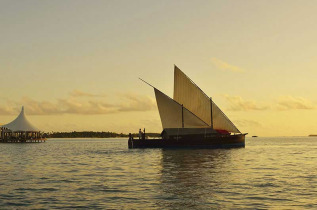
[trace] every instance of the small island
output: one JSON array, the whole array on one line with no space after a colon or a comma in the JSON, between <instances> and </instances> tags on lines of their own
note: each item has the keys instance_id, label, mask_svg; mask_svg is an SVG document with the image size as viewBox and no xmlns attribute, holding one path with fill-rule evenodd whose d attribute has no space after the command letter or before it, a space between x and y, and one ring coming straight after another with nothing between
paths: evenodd
<instances>
[{"instance_id":1,"label":"small island","mask_svg":"<svg viewBox=\"0 0 317 210\"><path fill-rule=\"evenodd\" d=\"M129 136L129 134L118 133L112 132L102 132L86 131L82 131L76 132L78 131L75 131L71 132L53 132L45 133L44 132L43 137L48 138L125 138ZM146 133L146 136L152 138L159 137L160 135L160 133ZM139 134L138 133L137 133L130 134L134 137L137 138Z\"/></svg>"}]
</instances>

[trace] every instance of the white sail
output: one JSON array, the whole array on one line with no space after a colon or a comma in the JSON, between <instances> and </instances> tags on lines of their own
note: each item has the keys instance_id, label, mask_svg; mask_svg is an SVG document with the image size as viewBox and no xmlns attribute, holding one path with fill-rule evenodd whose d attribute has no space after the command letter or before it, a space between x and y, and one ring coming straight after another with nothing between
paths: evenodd
<instances>
[{"instance_id":1,"label":"white sail","mask_svg":"<svg viewBox=\"0 0 317 210\"><path fill-rule=\"evenodd\" d=\"M183 108L183 116L184 124L184 128L196 128L209 127L208 124L207 124L192 113L184 107Z\"/></svg>"},{"instance_id":2,"label":"white sail","mask_svg":"<svg viewBox=\"0 0 317 210\"><path fill-rule=\"evenodd\" d=\"M201 92L200 88L193 83L179 68L175 66L174 71L174 100L181 104L201 119L207 124L210 126L211 124L211 106L209 97L202 91Z\"/></svg>"},{"instance_id":3,"label":"white sail","mask_svg":"<svg viewBox=\"0 0 317 210\"><path fill-rule=\"evenodd\" d=\"M181 106L177 103L164 94L158 90L154 88L158 108L162 124L163 129L168 128L181 128L182 126L182 113Z\"/></svg>"},{"instance_id":4,"label":"white sail","mask_svg":"<svg viewBox=\"0 0 317 210\"><path fill-rule=\"evenodd\" d=\"M193 82L177 67L175 65L174 72L174 100L183 105L190 111L201 119L207 124L215 129L220 130L224 130L235 133L241 133L236 127L213 101L211 107L211 99ZM212 114L212 119L210 118Z\"/></svg>"},{"instance_id":5,"label":"white sail","mask_svg":"<svg viewBox=\"0 0 317 210\"><path fill-rule=\"evenodd\" d=\"M237 128L228 118L213 101L212 103L212 108L213 124L213 128L216 130L225 130L229 132L237 133L241 133L240 132Z\"/></svg>"},{"instance_id":6,"label":"white sail","mask_svg":"<svg viewBox=\"0 0 317 210\"><path fill-rule=\"evenodd\" d=\"M163 129L168 128L182 128L183 126L183 121L184 123L184 128L208 127L209 126L192 113L181 105L163 93L155 88L154 88L157 104L162 124Z\"/></svg>"}]
</instances>

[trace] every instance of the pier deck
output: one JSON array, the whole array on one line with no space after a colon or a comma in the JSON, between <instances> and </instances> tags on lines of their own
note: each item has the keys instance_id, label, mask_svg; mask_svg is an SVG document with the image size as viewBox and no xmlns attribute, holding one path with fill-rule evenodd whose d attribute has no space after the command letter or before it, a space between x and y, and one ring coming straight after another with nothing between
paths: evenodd
<instances>
[{"instance_id":1,"label":"pier deck","mask_svg":"<svg viewBox=\"0 0 317 210\"><path fill-rule=\"evenodd\" d=\"M43 138L39 139L0 139L0 143L42 143L46 142L46 138Z\"/></svg>"}]
</instances>

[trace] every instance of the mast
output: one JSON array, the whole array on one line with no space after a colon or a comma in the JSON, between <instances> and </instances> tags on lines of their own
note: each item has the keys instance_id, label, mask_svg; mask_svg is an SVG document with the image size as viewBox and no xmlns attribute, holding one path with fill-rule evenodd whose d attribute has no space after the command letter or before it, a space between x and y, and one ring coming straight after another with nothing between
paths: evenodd
<instances>
[{"instance_id":1,"label":"mast","mask_svg":"<svg viewBox=\"0 0 317 210\"><path fill-rule=\"evenodd\" d=\"M184 108L182 103L181 107L182 105L182 128L184 128Z\"/></svg>"},{"instance_id":2,"label":"mast","mask_svg":"<svg viewBox=\"0 0 317 210\"><path fill-rule=\"evenodd\" d=\"M211 117L211 125L210 125L213 130L213 114L212 103L212 99L210 96L210 103Z\"/></svg>"}]
</instances>

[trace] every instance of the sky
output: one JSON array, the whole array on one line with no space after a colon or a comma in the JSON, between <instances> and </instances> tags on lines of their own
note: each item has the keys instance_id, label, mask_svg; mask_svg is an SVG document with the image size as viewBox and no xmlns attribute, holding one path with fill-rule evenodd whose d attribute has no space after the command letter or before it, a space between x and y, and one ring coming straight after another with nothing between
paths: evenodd
<instances>
[{"instance_id":1,"label":"sky","mask_svg":"<svg viewBox=\"0 0 317 210\"><path fill-rule=\"evenodd\" d=\"M175 64L197 84L204 92L210 96L242 132L260 136L306 136L310 134L317 134L317 66L316 62L317 54L317 2L313 0L300 1L286 0L273 1L233 0L207 0L189 1L163 0L105 1L67 0L30 0L26 1L0 0L0 124L9 123L18 115L21 107L25 105L25 112L31 122L44 131L112 131L122 133L137 132L140 127L150 132L160 132L162 129L153 89L140 81L139 77L147 81L168 95L173 97L173 69Z\"/></svg>"}]
</instances>

